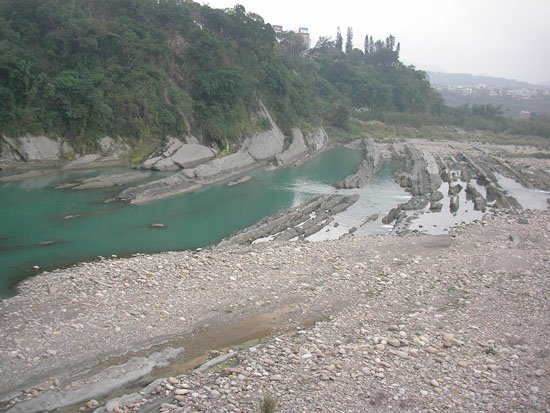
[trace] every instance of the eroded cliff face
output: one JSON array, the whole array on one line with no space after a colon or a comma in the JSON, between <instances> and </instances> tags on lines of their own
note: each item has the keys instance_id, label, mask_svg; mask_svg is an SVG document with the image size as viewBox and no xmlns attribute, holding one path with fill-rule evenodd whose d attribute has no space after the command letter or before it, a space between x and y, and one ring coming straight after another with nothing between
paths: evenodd
<instances>
[{"instance_id":1,"label":"eroded cliff face","mask_svg":"<svg viewBox=\"0 0 550 413\"><path fill-rule=\"evenodd\" d=\"M35 161L54 160L59 159L63 151L64 147L63 143L44 136L33 136L28 135L18 138L11 138L4 136L0 136L0 160L15 161L20 161L24 162Z\"/></svg>"},{"instance_id":2,"label":"eroded cliff face","mask_svg":"<svg viewBox=\"0 0 550 413\"><path fill-rule=\"evenodd\" d=\"M58 163L66 169L76 169L84 167L97 166L101 166L107 163L123 160L129 157L131 150L130 146L121 139L116 139L106 136L102 138L98 141L98 148L95 153L89 154L78 155L76 150L64 139L57 139L40 135L36 136L28 135L16 138L9 137L0 135L0 167L16 166L22 163L28 163L30 166L34 164L38 165L42 163Z\"/></svg>"},{"instance_id":3,"label":"eroded cliff face","mask_svg":"<svg viewBox=\"0 0 550 413\"><path fill-rule=\"evenodd\" d=\"M146 203L195 190L201 186L229 178L269 163L271 167L295 164L324 149L328 144L328 135L322 127L304 135L299 128L292 129L292 144L284 151L285 136L264 104L260 100L258 115L268 120L271 126L269 130L258 132L244 139L240 148L234 152L220 158L218 148L201 144L197 138L191 136L183 139L169 138L163 147L156 151L137 168L175 172L170 178L164 178L126 189L119 194L116 199L133 203Z\"/></svg>"}]
</instances>

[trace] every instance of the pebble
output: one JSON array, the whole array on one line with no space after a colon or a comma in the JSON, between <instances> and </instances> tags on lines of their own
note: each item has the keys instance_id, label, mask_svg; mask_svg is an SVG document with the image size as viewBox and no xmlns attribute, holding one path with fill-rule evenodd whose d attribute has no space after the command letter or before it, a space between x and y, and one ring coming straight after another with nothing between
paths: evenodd
<instances>
[{"instance_id":1,"label":"pebble","mask_svg":"<svg viewBox=\"0 0 550 413\"><path fill-rule=\"evenodd\" d=\"M114 410L120 408L118 400L112 400L114 401L110 401L105 405L105 409L107 413L113 413L116 411Z\"/></svg>"},{"instance_id":2,"label":"pebble","mask_svg":"<svg viewBox=\"0 0 550 413\"><path fill-rule=\"evenodd\" d=\"M394 347L399 347L401 346L401 342L397 339L393 338L388 340L388 344Z\"/></svg>"},{"instance_id":3,"label":"pebble","mask_svg":"<svg viewBox=\"0 0 550 413\"><path fill-rule=\"evenodd\" d=\"M74 338L95 344L94 333L101 332L106 349L127 340L129 334L166 334L209 323L206 334L227 323L226 308L246 320L247 309L261 302L260 311L274 311L245 331L260 325L279 326L268 317L280 317L282 327L292 317L291 330L282 335L278 331L251 348L239 347L234 358L219 366L200 373L195 371L167 379L146 398L156 399L156 410L173 412L226 411L257 411L260 398L268 394L277 401L280 411L310 411L335 412L356 411L358 406L367 406L361 411L521 411L521 406L547 407L543 398L546 369L534 355L544 347L547 336L543 320L549 306L544 295L549 264L544 239L546 220L539 219L529 235L534 247L520 251L523 257L514 259L515 250L500 244L500 225L482 228L489 235L464 237L459 230L457 238L413 236L395 240L388 237L374 237L361 245L361 239L315 244L296 242L291 245L251 246L219 251L207 249L199 253L176 253L134 257L136 265L124 266L125 260L107 260L83 265L79 277L66 270L51 275L63 279L64 285L55 296L47 296L44 284L37 294L60 304L42 323L33 323L32 312L42 310L47 302L22 301L17 323L3 318L2 323L10 327L10 335L1 336L0 358L8 366L40 368L70 355L66 347L51 345L62 336L68 345ZM138 412L150 406L140 400L129 406L115 406L112 411ZM503 251L512 263L513 273L498 259ZM18 330L34 328L34 341L26 339ZM223 348L223 337L214 336L211 348ZM318 319L301 324L313 311L321 313ZM50 388L29 389L24 393L32 396ZM498 348L498 356L484 354L488 347ZM490 242L475 247L471 241L488 238ZM288 302L297 303L289 315L284 310ZM50 350L56 351L55 357L37 358ZM390 271L382 278L381 266L390 266ZM520 266L529 266L533 273L526 275ZM433 249L434 242L453 243ZM449 301L459 294L464 301ZM9 311L2 311L2 317L10 317Z\"/></svg>"}]
</instances>

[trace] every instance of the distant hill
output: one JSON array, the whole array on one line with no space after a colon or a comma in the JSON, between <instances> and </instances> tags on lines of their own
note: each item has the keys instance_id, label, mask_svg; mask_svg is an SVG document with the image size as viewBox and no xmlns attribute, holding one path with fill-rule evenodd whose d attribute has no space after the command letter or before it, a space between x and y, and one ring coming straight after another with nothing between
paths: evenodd
<instances>
[{"instance_id":1,"label":"distant hill","mask_svg":"<svg viewBox=\"0 0 550 413\"><path fill-rule=\"evenodd\" d=\"M521 81L485 76L479 76L467 74L452 74L437 72L428 72L431 85L438 90L447 105L453 106L470 105L487 105L500 106L506 116L515 117L533 113L541 115L550 115L550 87L542 85L536 85Z\"/></svg>"},{"instance_id":2,"label":"distant hill","mask_svg":"<svg viewBox=\"0 0 550 413\"><path fill-rule=\"evenodd\" d=\"M456 73L428 72L429 77L431 84L440 85L448 85L446 84L474 87L483 84L490 88L495 87L505 88L509 89L538 88L550 89L550 81L545 85L536 85L526 82L509 79L486 76Z\"/></svg>"}]
</instances>

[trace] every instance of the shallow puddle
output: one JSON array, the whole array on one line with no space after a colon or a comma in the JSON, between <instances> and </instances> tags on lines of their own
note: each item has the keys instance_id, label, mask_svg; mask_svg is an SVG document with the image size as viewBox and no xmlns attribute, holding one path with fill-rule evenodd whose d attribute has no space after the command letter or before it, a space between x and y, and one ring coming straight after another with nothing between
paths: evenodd
<instances>
[{"instance_id":1,"label":"shallow puddle","mask_svg":"<svg viewBox=\"0 0 550 413\"><path fill-rule=\"evenodd\" d=\"M418 231L426 234L437 235L441 235L447 233L450 228L465 223L470 223L476 220L480 220L485 216L483 212L475 210L473 200L469 199L465 191L467 183L459 182L464 188L458 193L459 201L459 207L457 211L452 211L450 206L449 183L443 182L438 190L445 196L440 202L443 206L440 212L430 211L429 205L422 211L417 218L413 219L408 228L411 231ZM486 193L485 188L472 182L480 193L485 197Z\"/></svg>"},{"instance_id":2,"label":"shallow puddle","mask_svg":"<svg viewBox=\"0 0 550 413\"><path fill-rule=\"evenodd\" d=\"M524 209L545 209L549 207L550 191L546 191L542 190L524 187L523 185L516 181L503 175L497 173L494 175L498 178L498 183L508 194L516 199Z\"/></svg>"}]
</instances>

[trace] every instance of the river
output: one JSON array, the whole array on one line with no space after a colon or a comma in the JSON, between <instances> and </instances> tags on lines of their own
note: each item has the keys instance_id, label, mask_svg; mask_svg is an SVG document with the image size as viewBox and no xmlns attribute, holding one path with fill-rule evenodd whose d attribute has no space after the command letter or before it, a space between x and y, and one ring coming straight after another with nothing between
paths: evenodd
<instances>
[{"instance_id":1,"label":"river","mask_svg":"<svg viewBox=\"0 0 550 413\"><path fill-rule=\"evenodd\" d=\"M343 148L336 148L322 154L302 166L267 172L260 169L249 173L254 180L228 188L227 183L219 183L191 193L145 205L134 205L102 202L119 192L121 188L83 191L52 189L58 185L93 173L89 171L55 174L51 176L18 183L0 185L0 298L13 294L17 282L43 271L47 271L103 256L126 256L139 252L147 253L198 248L216 243L236 230L249 226L268 215L274 214L326 192L338 181L355 172L362 159L359 152ZM390 197L403 192L393 182L393 168L383 168L377 176L377 182L388 185L389 197L387 202L396 203ZM378 209L371 213L381 213L389 208L377 203ZM150 224L164 224L165 228L151 228ZM361 215L367 215L370 211L362 211ZM109 173L105 170L94 173Z\"/></svg>"}]
</instances>

